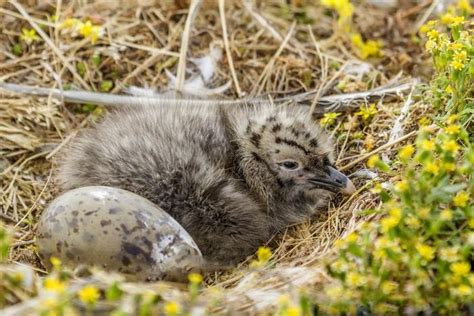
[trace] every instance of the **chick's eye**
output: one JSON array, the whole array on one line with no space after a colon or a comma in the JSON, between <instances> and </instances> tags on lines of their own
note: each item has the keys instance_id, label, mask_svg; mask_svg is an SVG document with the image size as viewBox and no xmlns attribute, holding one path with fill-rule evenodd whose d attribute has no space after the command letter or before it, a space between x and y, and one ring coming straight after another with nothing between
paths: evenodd
<instances>
[{"instance_id":1,"label":"chick's eye","mask_svg":"<svg viewBox=\"0 0 474 316\"><path fill-rule=\"evenodd\" d=\"M290 170L294 170L298 169L299 165L298 162L294 161L289 160L281 162L281 166L282 166L286 169Z\"/></svg>"}]
</instances>

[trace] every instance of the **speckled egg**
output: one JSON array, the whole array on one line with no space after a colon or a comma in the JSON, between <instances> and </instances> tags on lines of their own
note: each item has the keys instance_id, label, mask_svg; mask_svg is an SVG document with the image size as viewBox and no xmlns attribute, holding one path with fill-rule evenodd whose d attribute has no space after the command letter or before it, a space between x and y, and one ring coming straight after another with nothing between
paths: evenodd
<instances>
[{"instance_id":1,"label":"speckled egg","mask_svg":"<svg viewBox=\"0 0 474 316\"><path fill-rule=\"evenodd\" d=\"M160 208L145 198L125 190L101 186L91 186L71 190L56 198L42 214L37 231L37 241L40 255L47 265L51 256L59 258L67 266L73 267L83 264L101 267L105 269L120 272L135 280L155 280L159 279L176 280L182 279L192 270L199 270L203 262L201 253L193 239L173 218Z\"/></svg>"}]
</instances>

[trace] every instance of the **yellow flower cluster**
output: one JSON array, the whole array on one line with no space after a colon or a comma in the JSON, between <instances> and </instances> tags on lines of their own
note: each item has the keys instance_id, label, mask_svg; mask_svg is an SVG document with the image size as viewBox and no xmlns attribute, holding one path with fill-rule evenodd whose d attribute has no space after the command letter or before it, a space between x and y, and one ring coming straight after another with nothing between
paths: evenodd
<instances>
[{"instance_id":1,"label":"yellow flower cluster","mask_svg":"<svg viewBox=\"0 0 474 316\"><path fill-rule=\"evenodd\" d=\"M410 158L411 158L415 151L415 149L413 145L409 144L410 145L405 146L400 150L398 155L401 160L406 161Z\"/></svg>"},{"instance_id":2,"label":"yellow flower cluster","mask_svg":"<svg viewBox=\"0 0 474 316\"><path fill-rule=\"evenodd\" d=\"M64 292L66 287L64 283L58 279L52 276L45 279L43 284L45 289L48 291L60 294Z\"/></svg>"},{"instance_id":3,"label":"yellow flower cluster","mask_svg":"<svg viewBox=\"0 0 474 316\"><path fill-rule=\"evenodd\" d=\"M366 41L363 40L360 34L353 34L351 37L351 41L354 46L358 49L359 53L359 57L363 59L366 59L370 57L379 57L383 56L381 49L383 45L381 41L368 40Z\"/></svg>"},{"instance_id":4,"label":"yellow flower cluster","mask_svg":"<svg viewBox=\"0 0 474 316\"><path fill-rule=\"evenodd\" d=\"M340 21L346 19L350 19L352 16L354 11L354 7L351 3L350 0L321 0L321 4L326 7L332 9L333 9L338 12Z\"/></svg>"},{"instance_id":5,"label":"yellow flower cluster","mask_svg":"<svg viewBox=\"0 0 474 316\"><path fill-rule=\"evenodd\" d=\"M94 304L100 297L100 293L98 288L92 285L88 285L83 288L78 292L79 298L83 303L90 304Z\"/></svg>"},{"instance_id":6,"label":"yellow flower cluster","mask_svg":"<svg viewBox=\"0 0 474 316\"><path fill-rule=\"evenodd\" d=\"M474 248L474 233L468 231L474 227L474 217L469 207L473 204L470 189L465 189L465 176L473 173L474 153L469 152L470 146L468 137L459 115L452 115L447 118L443 128L435 130L431 128L421 129L416 142L400 148L398 155L405 169L400 176L400 181L395 184L391 195L378 188L384 203L382 210L386 213L380 220L363 225L357 230L337 242L338 258L328 266L328 272L341 283L329 287L326 291L328 298L333 302L326 310L349 312L351 304L365 302L371 309L391 313L401 313L397 306L410 306L419 312L440 304L437 311L457 309L474 293L474 278L469 261L469 249ZM375 155L369 158L367 166L376 167L382 161ZM449 183L451 190L439 190ZM458 172L461 165L464 170Z\"/></svg>"},{"instance_id":7,"label":"yellow flower cluster","mask_svg":"<svg viewBox=\"0 0 474 316\"><path fill-rule=\"evenodd\" d=\"M402 210L399 208L394 208L389 211L389 216L386 217L381 220L381 226L383 231L386 232L394 228L399 224L402 217Z\"/></svg>"},{"instance_id":8,"label":"yellow flower cluster","mask_svg":"<svg viewBox=\"0 0 474 316\"><path fill-rule=\"evenodd\" d=\"M465 66L468 58L467 57L467 52L464 50L460 51L458 51L454 53L453 60L452 60L450 65L456 70L462 70Z\"/></svg>"},{"instance_id":9,"label":"yellow flower cluster","mask_svg":"<svg viewBox=\"0 0 474 316\"><path fill-rule=\"evenodd\" d=\"M263 246L262 246L258 248L257 253L257 260L253 260L250 265L253 267L261 267L265 266L268 262L272 255L270 248Z\"/></svg>"},{"instance_id":10,"label":"yellow flower cluster","mask_svg":"<svg viewBox=\"0 0 474 316\"><path fill-rule=\"evenodd\" d=\"M451 27L456 27L464 23L465 21L464 16L454 16L450 13L445 13L440 19L442 23Z\"/></svg>"},{"instance_id":11,"label":"yellow flower cluster","mask_svg":"<svg viewBox=\"0 0 474 316\"><path fill-rule=\"evenodd\" d=\"M333 112L331 113L326 113L324 114L322 119L320 120L320 124L323 126L328 126L333 125L337 117L341 115L341 113L337 113Z\"/></svg>"},{"instance_id":12,"label":"yellow flower cluster","mask_svg":"<svg viewBox=\"0 0 474 316\"><path fill-rule=\"evenodd\" d=\"M37 34L35 29L29 29L24 28L22 29L22 33L19 38L27 44L30 44L40 39L38 35Z\"/></svg>"},{"instance_id":13,"label":"yellow flower cluster","mask_svg":"<svg viewBox=\"0 0 474 316\"><path fill-rule=\"evenodd\" d=\"M357 115L362 117L364 121L370 120L374 115L378 113L378 112L376 108L376 105L373 103L368 106L365 106L361 107L359 111L355 113Z\"/></svg>"},{"instance_id":14,"label":"yellow flower cluster","mask_svg":"<svg viewBox=\"0 0 474 316\"><path fill-rule=\"evenodd\" d=\"M169 301L164 304L163 310L165 314L166 315L171 316L175 316L181 313L181 307L177 302L173 301Z\"/></svg>"},{"instance_id":15,"label":"yellow flower cluster","mask_svg":"<svg viewBox=\"0 0 474 316\"><path fill-rule=\"evenodd\" d=\"M91 21L87 20L86 22L82 22L81 20L72 18L68 18L61 24L61 28L66 29L73 30L71 31L76 32L84 38L86 38L90 40L92 44L95 44L100 37L102 36L104 31L102 27L97 25L93 25Z\"/></svg>"},{"instance_id":16,"label":"yellow flower cluster","mask_svg":"<svg viewBox=\"0 0 474 316\"><path fill-rule=\"evenodd\" d=\"M201 284L203 280L203 276L201 274L197 273L190 273L188 276L188 280L193 284Z\"/></svg>"},{"instance_id":17,"label":"yellow flower cluster","mask_svg":"<svg viewBox=\"0 0 474 316\"><path fill-rule=\"evenodd\" d=\"M420 243L415 246L415 247L421 257L428 261L431 261L434 257L435 253L435 249L434 248L430 246L425 244Z\"/></svg>"}]
</instances>

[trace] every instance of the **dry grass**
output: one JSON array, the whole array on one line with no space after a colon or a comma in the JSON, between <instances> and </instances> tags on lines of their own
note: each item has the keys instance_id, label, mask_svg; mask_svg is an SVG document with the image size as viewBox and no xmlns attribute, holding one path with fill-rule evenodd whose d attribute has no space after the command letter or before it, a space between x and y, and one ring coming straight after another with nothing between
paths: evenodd
<instances>
[{"instance_id":1,"label":"dry grass","mask_svg":"<svg viewBox=\"0 0 474 316\"><path fill-rule=\"evenodd\" d=\"M336 84L346 77L348 92L363 91L386 84L401 71L401 79L427 74L420 48L412 43L410 29L424 13L425 6L410 8L404 0L398 11L389 12L364 5L356 5L355 25L367 38L384 40L384 57L372 61L370 72L363 75L351 75L341 71L342 66L357 61L356 55L344 34L334 33L335 19L319 6L305 6L312 1L291 1L289 6L277 0L254 5L248 1L225 1L225 28L216 1L205 1L189 29L188 58L206 55L211 45L222 45L227 55L220 63L212 84L216 87L232 80L233 85L224 98L267 94L276 99L313 90L312 100L327 95L340 93ZM176 74L179 62L181 44L187 16L187 1L98 1L72 3L57 1L23 1L22 5L0 4L0 81L59 88L65 86L98 91L104 79L114 81L112 92L118 92L126 85L164 87L168 84L165 68ZM26 263L40 272L44 270L34 249L34 230L37 219L48 202L57 193L52 178L55 154L81 129L97 118L97 113L84 112L82 107L47 98L35 98L0 91L0 220L15 229L15 241L10 256L12 262ZM223 290L216 312L227 310L242 311L260 310L273 303L280 292L296 293L302 285L313 295L317 295L318 284L329 281L321 268L323 260L331 257L331 246L335 240L353 229L359 223L370 218L359 216L362 210L378 207L379 202L369 190L372 181L362 178L354 178L359 191L348 199L330 205L328 212L319 218L288 229L272 241L274 252L271 269L251 272L245 263L233 271L209 276L207 282ZM337 140L338 164L349 174L362 169L368 152L379 150L390 158L405 139L412 137L412 133L387 147L390 131L405 100L402 95L376 99L378 112L368 125L354 118L354 110L348 108L332 130ZM105 26L107 34L94 45L85 39L67 37L50 19L55 13L62 20L67 17L88 18ZM10 51L17 42L22 28L31 28L36 26L43 40L27 46L19 58ZM416 102L403 126L406 133L413 131L417 121L428 110ZM127 288L131 293L139 288L166 286L162 284L137 285L129 284ZM102 55L99 67L91 66L90 60L97 51ZM77 64L86 62L85 73L79 74ZM202 301L216 293L209 289L201 296ZM172 287L177 291L168 291L168 296L181 295L178 287ZM135 2L153 5L148 7L138 7ZM364 136L359 139L350 136L358 132ZM380 181L394 181L386 174ZM97 278L104 280L108 275L97 274ZM312 19L308 26L301 22Z\"/></svg>"}]
</instances>

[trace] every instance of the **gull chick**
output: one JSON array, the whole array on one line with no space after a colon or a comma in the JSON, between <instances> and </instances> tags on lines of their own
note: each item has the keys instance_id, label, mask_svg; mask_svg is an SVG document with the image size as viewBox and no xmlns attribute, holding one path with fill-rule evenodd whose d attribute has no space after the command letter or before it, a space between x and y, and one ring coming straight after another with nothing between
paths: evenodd
<instances>
[{"instance_id":1,"label":"gull chick","mask_svg":"<svg viewBox=\"0 0 474 316\"><path fill-rule=\"evenodd\" d=\"M265 101L255 101L232 105L189 101L179 106L167 104L165 99L161 104L123 107L110 113L102 122L80 134L65 151L60 161L58 181L62 189L67 190L83 186L102 185L125 189L145 197L160 207L180 223L196 242L209 265L230 266L240 261L264 244L276 233L289 225L301 222L326 208L329 199L337 192L351 194L355 189L351 181L333 166L333 147L329 138L311 119L306 109L287 106L277 106Z\"/></svg>"}]
</instances>

